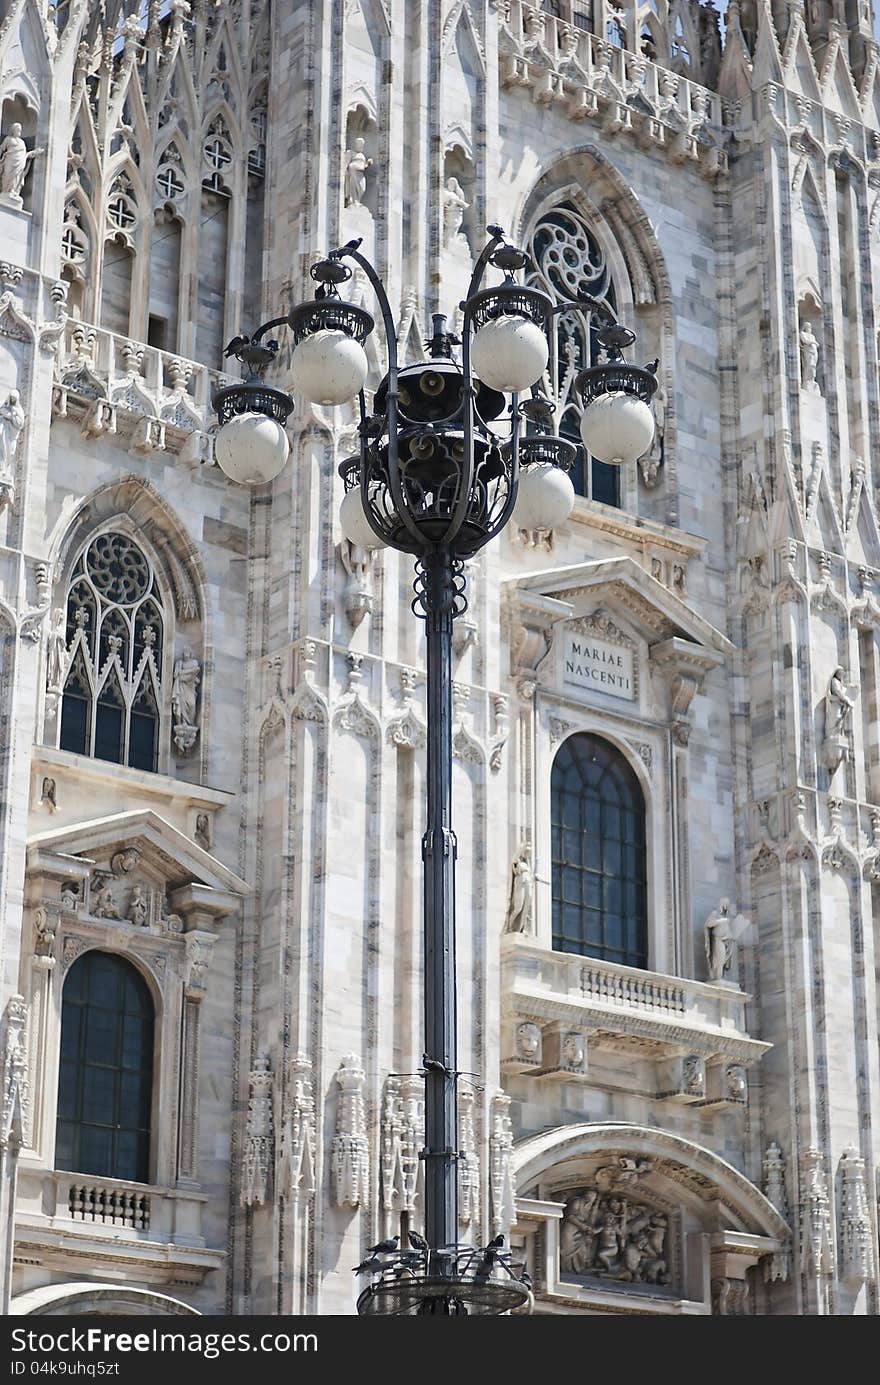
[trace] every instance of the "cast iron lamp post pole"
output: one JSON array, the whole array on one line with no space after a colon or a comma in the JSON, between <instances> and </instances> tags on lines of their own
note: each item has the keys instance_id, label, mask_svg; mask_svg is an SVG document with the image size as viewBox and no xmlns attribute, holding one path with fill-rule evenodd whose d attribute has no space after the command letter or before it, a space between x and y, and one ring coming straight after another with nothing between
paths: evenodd
<instances>
[{"instance_id":1,"label":"cast iron lamp post pole","mask_svg":"<svg viewBox=\"0 0 880 1385\"><path fill-rule=\"evenodd\" d=\"M281 472L290 449L283 425L294 404L290 396L262 381L279 348L265 333L286 323L294 335L293 382L295 390L317 405L338 405L358 394L360 449L339 467L346 488L339 517L347 540L364 549L389 546L416 558L414 612L425 620L427 643L427 823L423 839L425 1080L424 1237L410 1236L410 1247L388 1246L358 1268L372 1278L357 1302L362 1314L498 1314L530 1303L530 1284L497 1237L483 1248L458 1243L455 910L456 839L452 827L452 621L466 609L464 563L502 530L511 517L523 529L554 529L568 518L575 495L566 473L577 454L576 444L550 433L554 406L537 387L547 368L555 312L586 307L606 322L597 336L607 360L582 371L576 382L584 407L580 432L589 453L610 464L632 464L651 444L654 427L649 401L656 387L655 369L630 366L621 355L635 335L616 323L607 305L588 297L557 305L543 291L518 284L514 276L531 262L493 226L469 283L460 342L447 331L445 318L436 314L428 360L399 368L395 325L383 284L355 240L333 251L309 271L318 286L314 298L231 343L226 351L247 366L248 378L217 391L214 400L220 423L215 450L218 463L232 479L248 484L268 482ZM339 286L352 276L346 260L361 266L374 291L382 315L389 366L367 409L365 340L375 325L369 312L339 298ZM480 288L489 264L504 275L500 286ZM500 425L506 394L510 396L509 422ZM457 345L463 349L460 368L452 357Z\"/></svg>"}]
</instances>

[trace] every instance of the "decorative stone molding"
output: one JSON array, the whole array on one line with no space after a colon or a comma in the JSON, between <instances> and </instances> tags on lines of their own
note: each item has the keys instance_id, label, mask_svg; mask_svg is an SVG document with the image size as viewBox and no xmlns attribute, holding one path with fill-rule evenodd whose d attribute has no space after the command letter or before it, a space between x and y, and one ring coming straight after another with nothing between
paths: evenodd
<instances>
[{"instance_id":1,"label":"decorative stone molding","mask_svg":"<svg viewBox=\"0 0 880 1385\"><path fill-rule=\"evenodd\" d=\"M201 1003L207 992L207 976L216 940L214 934L198 931L190 931L183 936L186 950L186 965L184 979L184 992L188 1000Z\"/></svg>"},{"instance_id":2,"label":"decorative stone molding","mask_svg":"<svg viewBox=\"0 0 880 1385\"><path fill-rule=\"evenodd\" d=\"M349 1054L342 1061L335 1077L338 1088L336 1124L336 1133L332 1141L330 1153L333 1195L336 1206L355 1208L369 1201L369 1154L364 1097L365 1074L359 1058Z\"/></svg>"},{"instance_id":3,"label":"decorative stone molding","mask_svg":"<svg viewBox=\"0 0 880 1385\"><path fill-rule=\"evenodd\" d=\"M503 694L493 694L491 698L493 721L493 735L494 739L491 749L489 759L490 769L494 774L500 770L503 752L509 735L509 698Z\"/></svg>"},{"instance_id":4,"label":"decorative stone molding","mask_svg":"<svg viewBox=\"0 0 880 1385\"><path fill-rule=\"evenodd\" d=\"M549 1024L543 1028L541 1049L542 1057L540 1069L536 1070L535 1076L565 1081L587 1078L588 1074L588 1030L564 1022Z\"/></svg>"},{"instance_id":5,"label":"decorative stone molding","mask_svg":"<svg viewBox=\"0 0 880 1385\"><path fill-rule=\"evenodd\" d=\"M28 1142L30 1126L30 1088L27 1058L27 1037L28 1007L22 995L12 995L8 1000L3 1020L2 1069L2 1111L0 1115L0 1153L5 1154L13 1147L17 1148Z\"/></svg>"},{"instance_id":6,"label":"decorative stone molding","mask_svg":"<svg viewBox=\"0 0 880 1385\"><path fill-rule=\"evenodd\" d=\"M658 1065L658 1099L664 1099L686 1104L703 1102L706 1096L706 1062L701 1054L689 1054Z\"/></svg>"},{"instance_id":7,"label":"decorative stone molding","mask_svg":"<svg viewBox=\"0 0 880 1385\"><path fill-rule=\"evenodd\" d=\"M240 1199L242 1207L260 1206L268 1202L274 1149L273 1078L268 1057L261 1053L249 1075L249 1094L241 1194Z\"/></svg>"},{"instance_id":8,"label":"decorative stone molding","mask_svg":"<svg viewBox=\"0 0 880 1385\"><path fill-rule=\"evenodd\" d=\"M354 735L368 739L379 739L380 731L378 720L365 704L360 691L362 679L361 665L364 655L350 651L346 657L349 666L348 683L348 690L338 705L333 718L335 726Z\"/></svg>"}]
</instances>

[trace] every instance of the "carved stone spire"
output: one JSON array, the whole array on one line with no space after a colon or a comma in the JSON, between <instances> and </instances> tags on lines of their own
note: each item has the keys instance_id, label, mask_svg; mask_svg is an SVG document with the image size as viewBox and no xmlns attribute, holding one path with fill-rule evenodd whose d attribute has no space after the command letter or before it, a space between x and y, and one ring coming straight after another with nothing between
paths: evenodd
<instances>
[{"instance_id":1,"label":"carved stone spire","mask_svg":"<svg viewBox=\"0 0 880 1385\"><path fill-rule=\"evenodd\" d=\"M363 1091L365 1080L365 1074L359 1058L348 1054L342 1061L335 1077L339 1088L336 1133L331 1144L331 1164L334 1198L336 1206L356 1208L369 1200L369 1152Z\"/></svg>"},{"instance_id":2,"label":"carved stone spire","mask_svg":"<svg viewBox=\"0 0 880 1385\"><path fill-rule=\"evenodd\" d=\"M476 1135L475 1110L475 1091L470 1085L462 1084L459 1091L459 1155L458 1170L459 1220L462 1225L478 1227L480 1218L480 1161Z\"/></svg>"},{"instance_id":3,"label":"carved stone spire","mask_svg":"<svg viewBox=\"0 0 880 1385\"><path fill-rule=\"evenodd\" d=\"M491 1109L490 1154L490 1191L492 1226L493 1235L507 1234L516 1214L516 1195L511 1163L511 1153L513 1146L513 1129L509 1112L511 1099L504 1091L498 1091L492 1100Z\"/></svg>"},{"instance_id":4,"label":"carved stone spire","mask_svg":"<svg viewBox=\"0 0 880 1385\"><path fill-rule=\"evenodd\" d=\"M803 1269L808 1274L822 1279L833 1275L835 1262L830 1203L828 1193L826 1157L822 1151L812 1146L806 1149L801 1158L801 1253Z\"/></svg>"},{"instance_id":5,"label":"carved stone spire","mask_svg":"<svg viewBox=\"0 0 880 1385\"><path fill-rule=\"evenodd\" d=\"M288 1086L281 1128L278 1169L278 1183L279 1197L293 1201L299 1197L309 1197L315 1192L315 1110L311 1062L305 1054L297 1053L290 1065Z\"/></svg>"},{"instance_id":6,"label":"carved stone spire","mask_svg":"<svg viewBox=\"0 0 880 1385\"><path fill-rule=\"evenodd\" d=\"M840 1243L841 1247L840 1275L842 1280L854 1284L874 1280L871 1226L868 1208L865 1162L851 1145L843 1154L840 1165L841 1177Z\"/></svg>"},{"instance_id":7,"label":"carved stone spire","mask_svg":"<svg viewBox=\"0 0 880 1385\"><path fill-rule=\"evenodd\" d=\"M262 1205L268 1201L270 1173L272 1165L274 1134L272 1087L273 1080L268 1057L262 1053L257 1059L249 1077L249 1097L241 1204L246 1207Z\"/></svg>"}]
</instances>

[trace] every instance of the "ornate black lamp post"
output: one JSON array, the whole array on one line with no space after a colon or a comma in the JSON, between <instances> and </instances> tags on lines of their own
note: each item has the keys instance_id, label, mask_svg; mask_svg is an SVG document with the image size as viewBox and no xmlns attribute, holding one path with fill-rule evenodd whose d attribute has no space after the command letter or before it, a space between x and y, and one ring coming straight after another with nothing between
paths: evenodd
<instances>
[{"instance_id":1,"label":"ornate black lamp post","mask_svg":"<svg viewBox=\"0 0 880 1385\"><path fill-rule=\"evenodd\" d=\"M604 318L598 336L607 360L582 372L577 381L585 405L580 432L591 454L608 463L631 464L651 446L654 424L649 402L656 387L655 368L634 368L622 359L635 335L616 323L606 305L587 298L558 306L544 292L517 284L515 277L530 261L494 227L476 264L463 308L462 339L454 337L437 314L426 361L399 369L394 321L383 285L356 240L332 252L310 270L318 286L315 297L226 348L248 368L248 379L217 391L217 462L233 480L251 484L269 481L283 469L289 451L283 424L294 405L290 396L265 384L262 377L279 348L266 334L285 323L294 334L293 383L314 404L339 404L359 395L360 454L340 465L345 491L339 518L347 539L363 548L391 547L416 557L414 612L427 622L427 827L423 840L425 976L425 1238L413 1237L409 1248L381 1248L364 1263L372 1281L357 1301L360 1313L503 1313L530 1303L528 1276L520 1277L501 1241L482 1248L458 1245L455 930L455 836L452 829L452 631L454 619L466 610L464 563L502 530L512 515L521 527L552 529L568 518L575 495L566 473L576 456L576 445L551 433L554 405L538 389L550 357L547 336L559 308L584 306ZM369 313L339 297L339 286L352 276L346 260L361 266L375 291L383 320L389 365L368 409L363 387L368 370L363 344L375 324ZM500 286L480 288L488 265L504 274ZM461 366L452 356L461 346Z\"/></svg>"}]
</instances>

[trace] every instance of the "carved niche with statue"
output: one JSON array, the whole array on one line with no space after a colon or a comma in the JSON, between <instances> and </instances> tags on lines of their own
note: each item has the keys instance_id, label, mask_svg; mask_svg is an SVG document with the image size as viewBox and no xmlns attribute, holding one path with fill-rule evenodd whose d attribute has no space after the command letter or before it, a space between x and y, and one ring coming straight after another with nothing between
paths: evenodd
<instances>
[{"instance_id":1,"label":"carved niche with statue","mask_svg":"<svg viewBox=\"0 0 880 1385\"><path fill-rule=\"evenodd\" d=\"M611 1282L620 1285L638 1285L667 1291L676 1278L673 1248L673 1216L640 1182L653 1171L651 1159L632 1159L621 1156L616 1162L597 1168L587 1185L564 1192L565 1205L560 1232L559 1254L561 1274Z\"/></svg>"}]
</instances>

